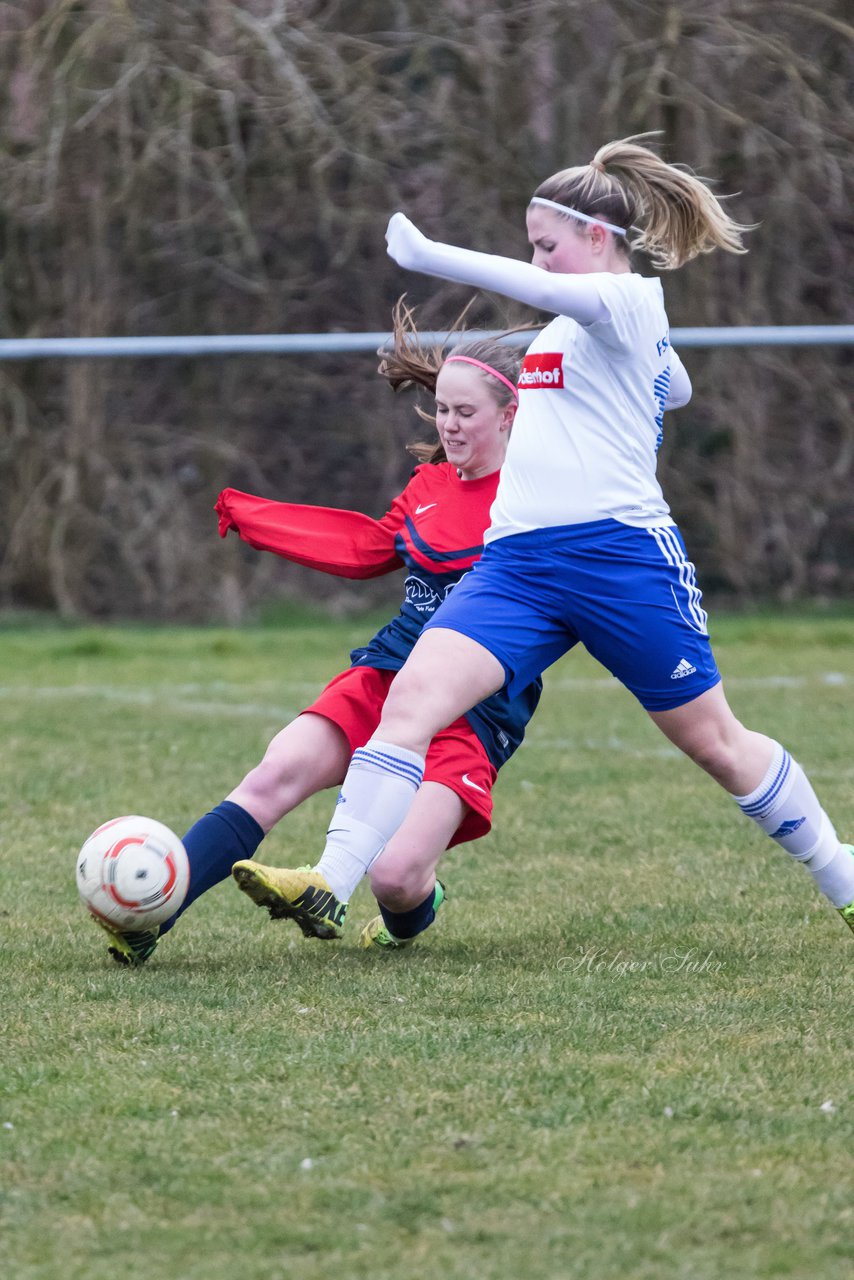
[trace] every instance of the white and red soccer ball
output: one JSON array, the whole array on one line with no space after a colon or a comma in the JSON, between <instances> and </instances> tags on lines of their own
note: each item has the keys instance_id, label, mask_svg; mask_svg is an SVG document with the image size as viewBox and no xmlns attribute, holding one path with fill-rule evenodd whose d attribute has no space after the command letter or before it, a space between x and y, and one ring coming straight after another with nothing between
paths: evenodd
<instances>
[{"instance_id":1,"label":"white and red soccer ball","mask_svg":"<svg viewBox=\"0 0 854 1280\"><path fill-rule=\"evenodd\" d=\"M90 913L120 930L133 931L163 923L177 911L185 899L189 884L189 861L182 842L176 834L159 821L136 815L117 817L99 826L83 844L76 862L76 882L82 900Z\"/></svg>"}]
</instances>

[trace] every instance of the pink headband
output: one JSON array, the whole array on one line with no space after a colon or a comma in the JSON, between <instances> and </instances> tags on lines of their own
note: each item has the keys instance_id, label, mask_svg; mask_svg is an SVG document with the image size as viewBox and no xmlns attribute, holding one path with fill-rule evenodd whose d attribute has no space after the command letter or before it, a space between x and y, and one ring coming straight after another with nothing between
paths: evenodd
<instances>
[{"instance_id":1,"label":"pink headband","mask_svg":"<svg viewBox=\"0 0 854 1280\"><path fill-rule=\"evenodd\" d=\"M493 367L479 360L463 355L452 355L446 357L445 364L455 361L468 363L486 372L492 376L500 380L511 392L518 404L518 391L516 386L504 375Z\"/></svg>"}]
</instances>

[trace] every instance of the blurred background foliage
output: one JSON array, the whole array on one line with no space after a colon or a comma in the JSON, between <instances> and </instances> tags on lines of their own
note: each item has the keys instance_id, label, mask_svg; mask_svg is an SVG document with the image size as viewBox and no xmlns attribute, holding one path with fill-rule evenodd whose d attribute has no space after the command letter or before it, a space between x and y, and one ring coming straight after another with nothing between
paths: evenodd
<instances>
[{"instance_id":1,"label":"blurred background foliage","mask_svg":"<svg viewBox=\"0 0 854 1280\"><path fill-rule=\"evenodd\" d=\"M424 327L446 328L469 299L467 290L403 273L386 257L383 233L388 214L401 207L430 235L484 250L525 256L524 209L532 188L551 171L587 160L601 142L640 131L661 130L663 154L715 179L737 220L757 223L747 257L707 256L665 279L672 326L851 322L853 32L847 0L599 0L241 0L0 0L0 246L0 337L384 330L401 291L420 306ZM411 409L376 378L373 355L35 361L0 365L0 605L54 610L64 616L239 620L275 595L349 606L354 590L216 538L212 505L221 486L233 485L289 500L351 506L379 516L409 472L404 442L425 432ZM854 425L851 413L851 348L685 350L696 392L690 406L667 419L661 476L707 593L738 602L840 598L854 592ZM501 328L533 317L498 298L481 298L469 322ZM386 598L390 587L358 588L361 600Z\"/></svg>"}]
</instances>

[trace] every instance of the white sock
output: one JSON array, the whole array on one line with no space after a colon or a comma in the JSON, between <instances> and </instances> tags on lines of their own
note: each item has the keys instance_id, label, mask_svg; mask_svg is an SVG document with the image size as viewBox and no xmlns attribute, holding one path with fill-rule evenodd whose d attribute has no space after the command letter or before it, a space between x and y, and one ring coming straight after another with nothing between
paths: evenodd
<instances>
[{"instance_id":1,"label":"white sock","mask_svg":"<svg viewBox=\"0 0 854 1280\"><path fill-rule=\"evenodd\" d=\"M775 743L773 756L765 777L750 795L733 797L740 808L797 861L806 866L822 892L837 906L848 905L854 898L854 858L840 842L832 823L820 803L807 777L799 765L780 744Z\"/></svg>"},{"instance_id":2,"label":"white sock","mask_svg":"<svg viewBox=\"0 0 854 1280\"><path fill-rule=\"evenodd\" d=\"M415 752L373 739L354 753L339 795L335 814L328 830L325 849L316 867L324 876L336 897L347 903L357 885L405 819L423 777L424 759Z\"/></svg>"},{"instance_id":3,"label":"white sock","mask_svg":"<svg viewBox=\"0 0 854 1280\"><path fill-rule=\"evenodd\" d=\"M815 858L804 864L813 876L820 891L838 908L850 905L854 900L854 858L849 847L841 844L838 849L827 862L817 866Z\"/></svg>"}]
</instances>

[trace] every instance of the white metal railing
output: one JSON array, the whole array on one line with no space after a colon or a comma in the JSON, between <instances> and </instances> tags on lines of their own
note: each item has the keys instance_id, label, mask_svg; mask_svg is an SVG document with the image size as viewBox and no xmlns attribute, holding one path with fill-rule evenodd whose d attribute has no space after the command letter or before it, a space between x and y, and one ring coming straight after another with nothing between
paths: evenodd
<instances>
[{"instance_id":1,"label":"white metal railing","mask_svg":"<svg viewBox=\"0 0 854 1280\"><path fill-rule=\"evenodd\" d=\"M24 338L0 340L0 361L58 358L151 357L188 357L222 355L331 353L373 351L389 343L391 335L387 332L262 334L117 337ZM726 327L676 328L670 331L672 342L677 348L733 346L829 346L854 344L854 325L814 325L810 326ZM454 333L436 331L421 334L421 340L428 344L450 342ZM511 336L506 340L521 345L530 341L528 332ZM471 331L464 334L467 340L480 336L499 336L492 331Z\"/></svg>"}]
</instances>

